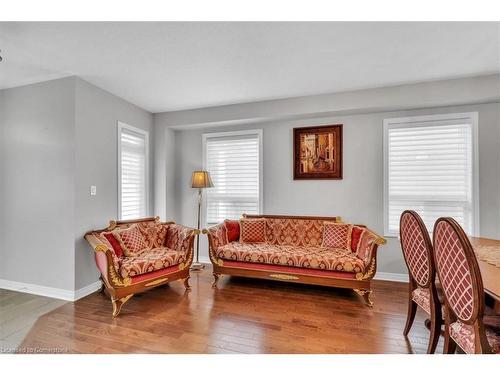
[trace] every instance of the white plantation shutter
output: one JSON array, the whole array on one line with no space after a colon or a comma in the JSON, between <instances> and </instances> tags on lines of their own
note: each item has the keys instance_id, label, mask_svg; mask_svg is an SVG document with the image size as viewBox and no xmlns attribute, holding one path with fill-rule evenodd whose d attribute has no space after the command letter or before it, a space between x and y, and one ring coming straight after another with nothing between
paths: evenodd
<instances>
[{"instance_id":1,"label":"white plantation shutter","mask_svg":"<svg viewBox=\"0 0 500 375\"><path fill-rule=\"evenodd\" d=\"M205 139L205 167L210 174L215 187L206 190L206 221L208 225L221 222L225 219L239 219L243 213L252 214L260 214L261 204L261 198L260 143L261 131L257 132L232 132L225 135L220 133L204 135Z\"/></svg>"},{"instance_id":2,"label":"white plantation shutter","mask_svg":"<svg viewBox=\"0 0 500 375\"><path fill-rule=\"evenodd\" d=\"M120 174L119 179L120 219L124 220L141 218L147 216L147 161L148 157L147 142L147 133L124 124L119 123L119 168Z\"/></svg>"},{"instance_id":3,"label":"white plantation shutter","mask_svg":"<svg viewBox=\"0 0 500 375\"><path fill-rule=\"evenodd\" d=\"M443 216L454 217L469 235L477 231L477 211L476 154L475 136L476 124L476 113L468 113L385 120L385 235L398 235L400 214L408 208L418 212L431 233L436 219Z\"/></svg>"}]
</instances>

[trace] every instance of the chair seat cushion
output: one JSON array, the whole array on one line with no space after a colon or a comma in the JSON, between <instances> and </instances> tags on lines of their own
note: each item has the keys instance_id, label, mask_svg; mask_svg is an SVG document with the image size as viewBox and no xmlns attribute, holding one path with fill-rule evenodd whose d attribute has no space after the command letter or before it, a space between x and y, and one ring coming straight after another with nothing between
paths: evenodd
<instances>
[{"instance_id":1,"label":"chair seat cushion","mask_svg":"<svg viewBox=\"0 0 500 375\"><path fill-rule=\"evenodd\" d=\"M356 273L364 273L365 269L365 265L363 261L356 256L350 249L341 249L318 247L302 247L286 245L272 245L265 243L241 243L233 242L220 247L216 250L216 256L223 259L243 262L271 264L304 268L308 268Z\"/></svg>"},{"instance_id":2,"label":"chair seat cushion","mask_svg":"<svg viewBox=\"0 0 500 375\"><path fill-rule=\"evenodd\" d=\"M430 303L430 288L423 288L417 287L412 293L412 300L431 316ZM442 302L441 290L437 288L438 294L438 299ZM444 305L441 305L441 312L444 320Z\"/></svg>"},{"instance_id":3,"label":"chair seat cushion","mask_svg":"<svg viewBox=\"0 0 500 375\"><path fill-rule=\"evenodd\" d=\"M163 247L144 251L144 252L137 256L133 257L125 257L121 259L120 270L120 275L123 277L131 277L147 273L180 264L185 261L185 253Z\"/></svg>"},{"instance_id":4,"label":"chair seat cushion","mask_svg":"<svg viewBox=\"0 0 500 375\"><path fill-rule=\"evenodd\" d=\"M465 324L459 321L450 324L450 335L453 340L463 349L465 353L471 354L475 354L474 341L475 335L473 326ZM490 345L495 353L500 354L500 327L496 326L492 326L485 324L485 331L487 339Z\"/></svg>"}]
</instances>

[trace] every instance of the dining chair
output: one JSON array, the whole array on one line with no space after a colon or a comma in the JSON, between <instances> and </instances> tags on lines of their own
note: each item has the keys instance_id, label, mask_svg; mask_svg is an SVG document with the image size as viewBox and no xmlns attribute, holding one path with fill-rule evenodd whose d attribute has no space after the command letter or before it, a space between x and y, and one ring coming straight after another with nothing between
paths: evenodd
<instances>
[{"instance_id":1,"label":"dining chair","mask_svg":"<svg viewBox=\"0 0 500 375\"><path fill-rule=\"evenodd\" d=\"M408 311L406 324L403 333L407 337L415 318L417 306L424 310L430 317L430 336L427 351L428 355L434 353L436 347L439 339L443 322L442 317L442 309L435 283L435 278L436 274L434 265L432 245L426 226L420 216L415 211L407 210L401 214L400 221L400 237L401 245L404 257L409 273Z\"/></svg>"},{"instance_id":2,"label":"dining chair","mask_svg":"<svg viewBox=\"0 0 500 375\"><path fill-rule=\"evenodd\" d=\"M453 218L440 218L435 222L433 235L435 264L440 282L444 292L445 308L445 330L444 353L454 353L458 345L465 353L498 353L500 349L500 327L490 326L484 323L485 298L481 274L472 246L462 227Z\"/></svg>"}]
</instances>

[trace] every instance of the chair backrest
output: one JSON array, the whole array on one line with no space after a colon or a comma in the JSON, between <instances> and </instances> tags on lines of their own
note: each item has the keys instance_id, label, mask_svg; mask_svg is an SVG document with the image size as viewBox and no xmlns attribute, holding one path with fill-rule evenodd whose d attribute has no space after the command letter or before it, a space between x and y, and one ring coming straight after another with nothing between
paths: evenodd
<instances>
[{"instance_id":1,"label":"chair backrest","mask_svg":"<svg viewBox=\"0 0 500 375\"><path fill-rule=\"evenodd\" d=\"M457 319L466 324L471 324L484 315L484 291L479 267L471 244L466 234L459 224L453 218L439 218L434 225L434 232L433 236L434 246L434 255L437 272L445 297L447 305Z\"/></svg>"},{"instance_id":2,"label":"chair backrest","mask_svg":"<svg viewBox=\"0 0 500 375\"><path fill-rule=\"evenodd\" d=\"M424 288L428 288L434 282L435 276L435 272L432 251L432 244L426 227L422 219L415 211L407 210L401 214L400 221L400 237L401 245L405 261L409 270L410 275L418 286Z\"/></svg>"}]
</instances>

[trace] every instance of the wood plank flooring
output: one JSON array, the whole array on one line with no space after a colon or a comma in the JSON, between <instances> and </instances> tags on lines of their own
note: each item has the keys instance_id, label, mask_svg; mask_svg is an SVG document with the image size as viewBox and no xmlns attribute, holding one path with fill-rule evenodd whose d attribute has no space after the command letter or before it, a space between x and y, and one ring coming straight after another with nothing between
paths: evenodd
<instances>
[{"instance_id":1,"label":"wood plank flooring","mask_svg":"<svg viewBox=\"0 0 500 375\"><path fill-rule=\"evenodd\" d=\"M67 302L56 299L0 289L0 353L7 353L11 352L18 347L39 317L48 312L53 310Z\"/></svg>"},{"instance_id":2,"label":"wood plank flooring","mask_svg":"<svg viewBox=\"0 0 500 375\"><path fill-rule=\"evenodd\" d=\"M210 267L198 273L192 272L191 281L192 291L186 294L180 281L133 297L123 308L119 318L111 319L111 303L104 294L95 293L73 303L67 303L39 318L19 348L79 353L425 353L429 334L423 323L426 316L419 310L408 341L402 334L406 318L407 302L407 284L374 281L373 309L366 307L358 295L349 290L274 282L252 279L224 277L220 280L218 289L211 289L212 276ZM442 352L442 338L436 351Z\"/></svg>"}]
</instances>

